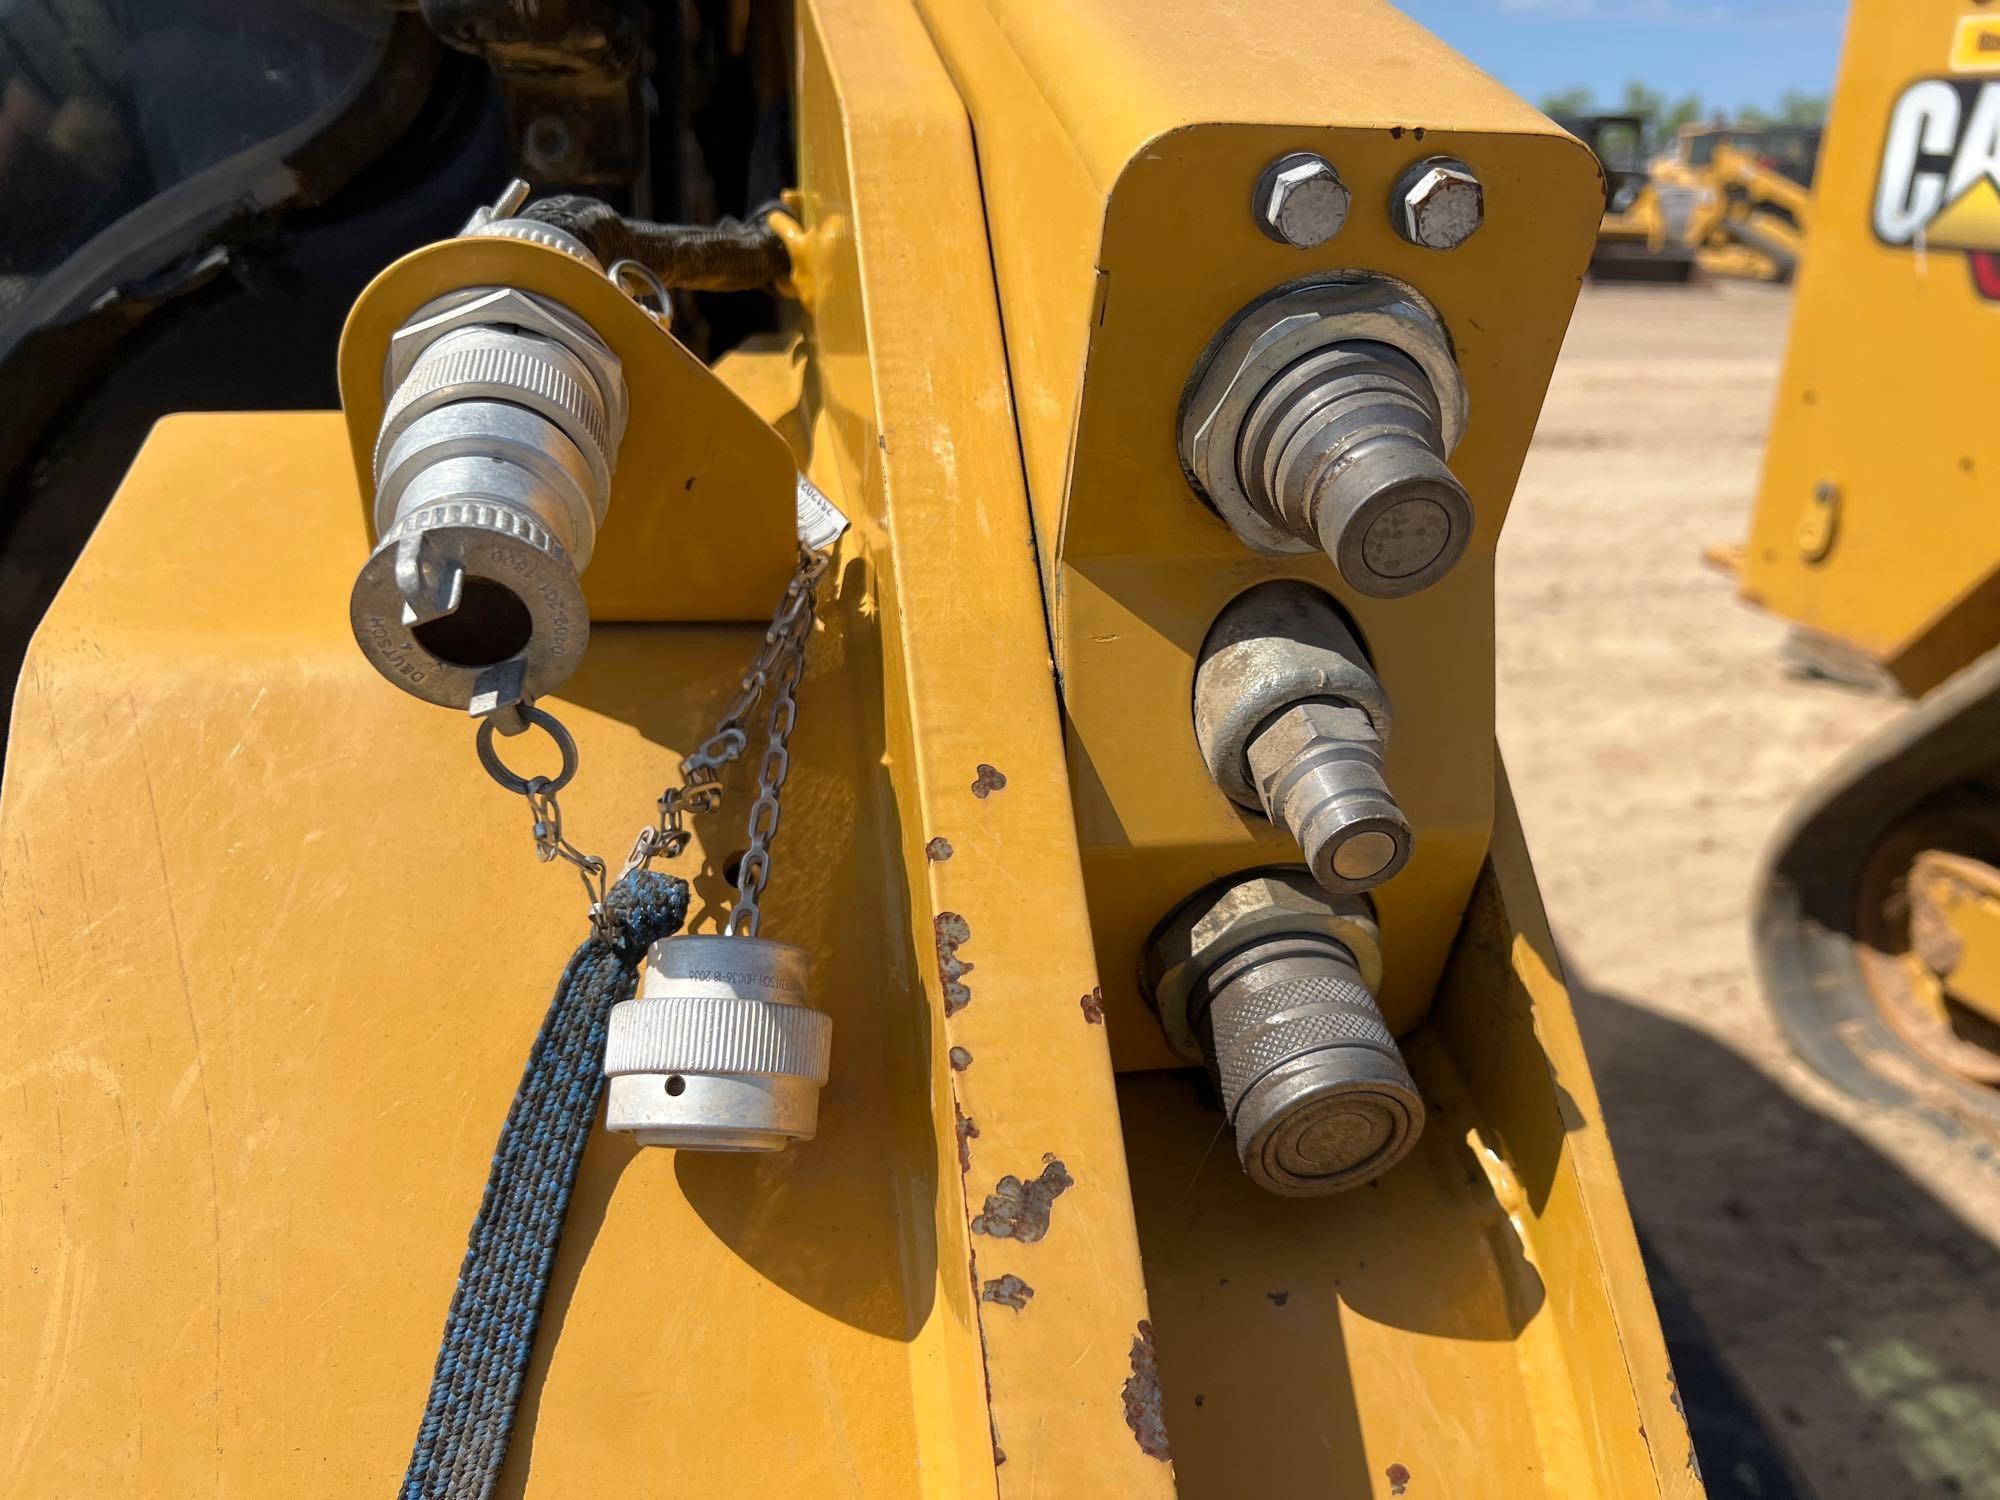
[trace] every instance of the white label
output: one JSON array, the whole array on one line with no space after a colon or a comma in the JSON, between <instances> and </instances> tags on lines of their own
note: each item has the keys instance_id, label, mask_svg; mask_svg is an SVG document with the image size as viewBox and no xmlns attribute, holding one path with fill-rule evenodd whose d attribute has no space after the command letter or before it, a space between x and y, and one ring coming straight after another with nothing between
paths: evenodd
<instances>
[{"instance_id":1,"label":"white label","mask_svg":"<svg viewBox=\"0 0 2000 1500\"><path fill-rule=\"evenodd\" d=\"M797 479L796 510L798 540L815 553L829 547L849 526L848 518L802 474Z\"/></svg>"}]
</instances>

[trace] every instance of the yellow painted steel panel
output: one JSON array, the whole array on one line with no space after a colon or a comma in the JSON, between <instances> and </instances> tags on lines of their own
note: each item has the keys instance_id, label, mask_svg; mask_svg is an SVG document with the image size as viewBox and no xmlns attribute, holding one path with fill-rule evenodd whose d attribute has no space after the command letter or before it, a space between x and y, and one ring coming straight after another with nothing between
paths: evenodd
<instances>
[{"instance_id":1,"label":"yellow painted steel panel","mask_svg":"<svg viewBox=\"0 0 2000 1500\"><path fill-rule=\"evenodd\" d=\"M1113 1076L1111 1042L1143 1048L1144 1013L1101 1014L1093 924L1124 922L1121 881L1087 883L1085 850L1103 792L1069 785L971 127L921 21L905 0L813 0L801 8L797 97L810 298L804 351L743 352L720 367L856 520L833 572L805 683L768 931L810 948L837 1039L817 1140L774 1158L678 1157L598 1134L586 1158L503 1492L1152 1495L1313 1492L1694 1497L1699 1492L1631 1230L1513 815L1503 794L1491 849L1490 582L1482 565L1438 616L1386 612L1370 636L1386 668L1458 696L1396 772L1480 783L1423 815L1454 838L1472 906L1434 888L1391 920L1452 957L1409 1054L1432 1110L1425 1144L1381 1185L1323 1204L1257 1196L1230 1160L1221 1117L1187 1073ZM0 1098L0 1490L24 1493L352 1493L391 1486L403 1465L490 1145L556 973L582 924L574 882L532 860L523 810L474 769L467 723L386 689L352 649L344 599L368 537L338 415L176 417L159 427L30 651L0 804L0 989L17 1044ZM615 852L728 696L757 629L604 624L557 708L582 742L583 770L563 799L572 838ZM1074 569L1181 652L1232 562L1196 529L1193 547ZM1543 379L1568 304L1550 276L1482 359ZM988 1201L1058 1165L1067 1181L1041 1238L996 1235ZM1540 383L1501 410L1474 497L1510 490ZM726 908L727 821L689 854L700 929ZM1174 848L1171 817L1134 852L1230 868L1256 836L1201 833L1222 856ZM1532 120L1455 62L1442 75L1509 128ZM1166 63L1120 97L1185 100L1198 83ZM1409 32L1356 2L1362 58ZM1135 736L1112 764L1164 754ZM1140 379L1139 341L1109 369Z\"/></svg>"},{"instance_id":2,"label":"yellow painted steel panel","mask_svg":"<svg viewBox=\"0 0 2000 1500\"><path fill-rule=\"evenodd\" d=\"M888 658L909 689L889 702L888 773L909 789L905 849L922 870L911 920L932 954L934 1116L964 1133L948 1153L965 1186L955 1223L966 1258L959 1268L980 1333L998 1484L1002 1494L1160 1495L1173 1486L1168 1464L1139 1445L1126 1396L1147 1311L1105 1030L1082 1004L1099 989L1090 935L970 133L963 111L916 16L902 0L819 0L801 11L801 182L813 252L812 352L819 442L814 470L850 493L877 579ZM1047 1236L1028 1241L969 1231L1008 1176L1032 1182L1057 1164L1073 1183L1054 1200ZM1019 1310L1000 1300L1011 1276L1033 1291Z\"/></svg>"},{"instance_id":3,"label":"yellow painted steel panel","mask_svg":"<svg viewBox=\"0 0 2000 1500\"><path fill-rule=\"evenodd\" d=\"M19 959L2 980L13 1043L0 1107L7 1290L0 1307L0 1489L10 1494L345 1494L389 1491L402 1471L494 1137L554 981L583 924L576 882L532 859L524 811L476 770L466 721L387 690L351 645L343 600L365 538L338 414L170 417L157 430L34 644L16 708L0 822L0 944ZM879 698L879 644L859 597L847 592L812 650L768 931L814 950L814 1000L834 1014L837 1058L814 1143L778 1157L677 1157L598 1132L585 1156L505 1487L561 1495L614 1484L622 1492L957 1493L950 1411L938 1401L942 1367L978 1358L964 1306L963 1244L940 1244L929 1205L958 1198L926 1107L922 952L891 901L901 849L855 704ZM556 711L578 734L584 770L563 798L571 837L607 850L623 843L730 694L758 630L602 628ZM714 929L729 846L691 851L698 928ZM238 518L216 546L196 545L220 512Z\"/></svg>"},{"instance_id":4,"label":"yellow painted steel panel","mask_svg":"<svg viewBox=\"0 0 2000 1500\"><path fill-rule=\"evenodd\" d=\"M1178 1478L1183 1495L1663 1496L1691 1500L1702 1491L1604 1130L1511 805L1503 796L1493 852L1432 1015L1404 1045L1430 1116L1415 1154L1369 1187L1321 1201L1279 1201L1255 1189L1237 1168L1204 1092L1188 1074L1125 1074L1120 1091Z\"/></svg>"},{"instance_id":5,"label":"yellow painted steel panel","mask_svg":"<svg viewBox=\"0 0 2000 1500\"><path fill-rule=\"evenodd\" d=\"M1388 777L1416 832L1412 863L1378 893L1389 980L1380 1001L1393 1029L1406 1032L1423 1015L1484 855L1493 811L1493 552L1603 212L1600 168L1581 145L1379 0L1218 10L1192 1L1086 0L1058 7L1001 0L920 0L972 110L1068 725L1071 779L1115 1053L1123 1069L1174 1065L1135 983L1144 937L1185 894L1230 871L1298 857L1291 841L1217 791L1198 755L1189 712L1197 653L1213 619L1233 596L1268 577L1303 577L1331 591L1356 621L1396 708ZM1471 423L1452 463L1478 514L1470 551L1450 577L1412 598L1376 601L1351 594L1321 557L1268 558L1251 552L1196 498L1182 472L1174 425L1184 386L1205 346L1239 309L1290 280L1356 269L1406 280L1436 304L1451 334L1470 397ZM1266 239L1249 211L1252 186L1272 158L1308 148L1334 163L1354 194L1347 226L1319 251L1300 251ZM1439 153L1466 159L1486 184L1486 223L1455 253L1407 245L1390 226L1390 189L1410 164Z\"/></svg>"},{"instance_id":6,"label":"yellow painted steel panel","mask_svg":"<svg viewBox=\"0 0 2000 1500\"><path fill-rule=\"evenodd\" d=\"M1862 0L1853 7L1815 193L1811 255L1799 278L1796 311L1741 579L1743 597L1880 661L1913 693L1926 690L2000 640L2000 423L1994 420L1992 372L2000 362L2000 161L1987 161L1991 120L2000 118L2000 76L1966 69L1965 36L1992 21L1967 0ZM1989 290L1979 288L1981 255Z\"/></svg>"}]
</instances>

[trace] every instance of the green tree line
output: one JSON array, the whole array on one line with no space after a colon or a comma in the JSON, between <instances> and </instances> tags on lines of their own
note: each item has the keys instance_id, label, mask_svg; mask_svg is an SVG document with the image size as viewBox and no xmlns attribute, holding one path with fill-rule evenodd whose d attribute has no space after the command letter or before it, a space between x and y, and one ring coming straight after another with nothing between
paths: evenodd
<instances>
[{"instance_id":1,"label":"green tree line","mask_svg":"<svg viewBox=\"0 0 2000 1500\"><path fill-rule=\"evenodd\" d=\"M1577 87L1550 94L1541 101L1542 110L1553 116L1619 114L1635 116L1643 122L1648 147L1661 148L1685 125L1701 122L1751 127L1774 125L1816 125L1824 123L1828 106L1827 96L1788 90L1782 94L1775 111L1748 104L1733 109L1712 107L1693 93L1674 100L1636 80L1628 83L1616 103L1600 106L1591 87Z\"/></svg>"}]
</instances>

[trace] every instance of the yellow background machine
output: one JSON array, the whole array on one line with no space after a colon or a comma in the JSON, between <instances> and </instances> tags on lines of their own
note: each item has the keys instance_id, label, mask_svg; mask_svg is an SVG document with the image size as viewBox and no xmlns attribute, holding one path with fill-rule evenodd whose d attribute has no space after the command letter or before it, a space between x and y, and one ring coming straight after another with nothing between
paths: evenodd
<instances>
[{"instance_id":1,"label":"yellow background machine","mask_svg":"<svg viewBox=\"0 0 2000 1500\"><path fill-rule=\"evenodd\" d=\"M740 420L754 409L854 524L836 553L803 687L771 932L807 950L837 1037L816 1140L771 1156L669 1155L599 1131L584 1157L501 1492L1070 1495L1698 1496L1700 1484L1598 1105L1493 742L1493 553L1604 202L1594 163L1579 145L1378 0L1239 7L1225 48L1197 0L809 0L796 14L798 337L731 352L708 379L636 306L547 245L466 237L399 261L357 303L342 352L347 414L181 415L159 425L33 644L17 700L0 817L0 915L11 1048L0 1157L0 1487L10 1494L346 1494L390 1488L403 1462L492 1140L549 983L579 931L572 884L526 860L517 809L473 770L467 723L388 689L357 652L343 608L373 538L365 506L385 347L426 295L498 282L562 301L609 343L634 397L580 665L554 697L584 756L564 806L571 838L611 841L707 731L785 577L790 476ZM1232 1162L1224 1117L1141 997L1140 960L1161 920L1208 883L1299 861L1288 835L1217 789L1189 721L1198 660L1218 611L1271 580L1296 580L1336 601L1396 706L1386 768L1415 841L1406 869L1374 893L1378 1001L1420 1091L1426 1123L1411 1155L1366 1186L1326 1199L1270 1196ZM1435 312L1467 400L1451 471L1471 503L1460 566L1406 598L1363 592L1317 551L1253 552L1194 493L1174 437L1191 370L1272 292L1387 278ZM1338 164L1346 223L1303 244L1259 228L1255 184L1289 152ZM684 856L701 932L729 905L733 850L704 829ZM1404 214L1413 170L1457 197L1451 233Z\"/></svg>"},{"instance_id":2,"label":"yellow background machine","mask_svg":"<svg viewBox=\"0 0 2000 1500\"><path fill-rule=\"evenodd\" d=\"M1868 1096L1921 1104L1937 1117L1990 1132L2000 1117L2000 1000L2000 831L1994 817L2000 710L2000 423L1995 423L1993 371L2000 362L2000 15L1953 0L1906 3L1855 4L1812 212L1812 251L1803 272L1758 503L1741 561L1741 596L1797 623L1800 656L1831 676L1886 678L1922 703L1833 771L1791 816L1777 839L1758 923L1767 992L1802 1053L1831 1077Z\"/></svg>"}]
</instances>

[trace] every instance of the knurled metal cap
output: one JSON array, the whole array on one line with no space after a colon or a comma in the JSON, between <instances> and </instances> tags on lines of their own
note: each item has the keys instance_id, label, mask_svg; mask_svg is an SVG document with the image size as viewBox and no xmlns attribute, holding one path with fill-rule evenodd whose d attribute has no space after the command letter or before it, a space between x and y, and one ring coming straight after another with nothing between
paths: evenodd
<instances>
[{"instance_id":1,"label":"knurled metal cap","mask_svg":"<svg viewBox=\"0 0 2000 1500\"><path fill-rule=\"evenodd\" d=\"M829 1076L832 1020L805 1002L810 960L804 950L761 938L693 935L672 937L652 946L639 997L613 1007L609 1017L604 1072L610 1079L606 1123L608 1129L634 1134L642 1144L715 1151L773 1151L816 1134L818 1092Z\"/></svg>"},{"instance_id":2,"label":"knurled metal cap","mask_svg":"<svg viewBox=\"0 0 2000 1500\"><path fill-rule=\"evenodd\" d=\"M505 401L533 410L565 432L588 464L598 495L593 496L594 508L601 510L611 482L612 472L605 407L592 375L575 355L553 340L492 327L472 326L447 333L424 350L388 402L377 439L373 469L380 480L388 455L403 432L425 414L449 403L471 400Z\"/></svg>"},{"instance_id":3,"label":"knurled metal cap","mask_svg":"<svg viewBox=\"0 0 2000 1500\"><path fill-rule=\"evenodd\" d=\"M1358 1185L1387 1171L1413 1147L1423 1124L1423 1103L1382 1014L1345 948L1324 937L1290 936L1259 943L1222 961L1203 981L1198 1022L1245 1171L1266 1190L1284 1196L1318 1196Z\"/></svg>"}]
</instances>

